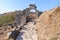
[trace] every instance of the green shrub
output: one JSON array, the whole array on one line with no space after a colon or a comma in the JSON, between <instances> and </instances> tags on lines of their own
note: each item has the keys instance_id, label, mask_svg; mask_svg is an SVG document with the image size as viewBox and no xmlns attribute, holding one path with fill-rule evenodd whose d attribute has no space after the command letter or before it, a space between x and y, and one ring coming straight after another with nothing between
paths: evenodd
<instances>
[{"instance_id":1,"label":"green shrub","mask_svg":"<svg viewBox=\"0 0 60 40\"><path fill-rule=\"evenodd\" d=\"M4 25L4 24L13 22L15 19L15 14L10 14L8 15L6 14L0 17L0 26Z\"/></svg>"}]
</instances>

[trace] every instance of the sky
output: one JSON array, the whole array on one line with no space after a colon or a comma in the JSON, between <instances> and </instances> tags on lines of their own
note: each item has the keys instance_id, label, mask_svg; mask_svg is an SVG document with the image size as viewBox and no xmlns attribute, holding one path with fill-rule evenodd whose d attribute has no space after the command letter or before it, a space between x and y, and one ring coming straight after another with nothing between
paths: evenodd
<instances>
[{"instance_id":1,"label":"sky","mask_svg":"<svg viewBox=\"0 0 60 40\"><path fill-rule=\"evenodd\" d=\"M28 5L31 4L35 4L36 5L38 10L41 11L43 11L51 9L58 6L58 2L60 6L60 0L0 0L0 14L4 14L2 13L13 11L18 10L22 10L30 6Z\"/></svg>"}]
</instances>

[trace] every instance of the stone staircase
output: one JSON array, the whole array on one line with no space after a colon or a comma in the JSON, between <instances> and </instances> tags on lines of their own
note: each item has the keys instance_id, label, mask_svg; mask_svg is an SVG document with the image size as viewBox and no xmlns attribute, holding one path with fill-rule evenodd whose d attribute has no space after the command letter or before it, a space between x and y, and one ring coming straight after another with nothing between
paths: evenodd
<instances>
[{"instance_id":1,"label":"stone staircase","mask_svg":"<svg viewBox=\"0 0 60 40\"><path fill-rule=\"evenodd\" d=\"M15 39L18 40L38 40L36 30L36 26L35 28L34 22L28 22L26 26L25 24L23 28L18 35L19 36Z\"/></svg>"}]
</instances>

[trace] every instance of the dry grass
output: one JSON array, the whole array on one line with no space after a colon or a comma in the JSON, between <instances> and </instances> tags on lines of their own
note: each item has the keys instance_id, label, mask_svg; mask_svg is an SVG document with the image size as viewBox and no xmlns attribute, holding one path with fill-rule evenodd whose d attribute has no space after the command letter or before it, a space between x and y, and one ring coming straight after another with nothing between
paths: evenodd
<instances>
[{"instance_id":1,"label":"dry grass","mask_svg":"<svg viewBox=\"0 0 60 40\"><path fill-rule=\"evenodd\" d=\"M52 9L55 11L50 11L52 10L44 12L39 18L38 20L39 20L37 23L37 27L38 39L41 40L45 40L43 39L47 40L51 40L49 39L54 40L58 40L54 38L51 39L51 37L58 37L59 40L60 40L59 37L60 39L60 7L59 7L55 9Z\"/></svg>"}]
</instances>

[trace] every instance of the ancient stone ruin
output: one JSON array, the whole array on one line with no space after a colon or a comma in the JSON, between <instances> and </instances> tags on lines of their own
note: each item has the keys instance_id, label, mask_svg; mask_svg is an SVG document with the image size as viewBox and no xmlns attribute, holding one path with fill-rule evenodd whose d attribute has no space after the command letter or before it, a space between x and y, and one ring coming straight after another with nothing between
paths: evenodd
<instances>
[{"instance_id":1,"label":"ancient stone ruin","mask_svg":"<svg viewBox=\"0 0 60 40\"><path fill-rule=\"evenodd\" d=\"M41 14L43 12L41 12L37 10L37 6L34 4L30 4L28 8L27 8L22 11L17 11L17 10L14 12L9 12L11 13L15 13L16 14L14 23L10 24L6 24L8 25L7 31L9 32L6 32L7 37L5 38L8 40L38 40L37 37L35 25L34 25L37 20ZM6 39L2 39L0 40L4 40ZM23 37L21 37L22 34ZM32 31L33 31L33 32L32 33ZM28 35L27 36L27 34L28 34Z\"/></svg>"},{"instance_id":2,"label":"ancient stone ruin","mask_svg":"<svg viewBox=\"0 0 60 40\"><path fill-rule=\"evenodd\" d=\"M15 11L16 15L15 22L16 29L13 30L18 30L23 29L23 27L27 24L25 23L31 22L36 22L37 18L38 20L39 14L43 13L41 11L40 13L37 9L36 5L34 4L30 4L29 8L27 8L22 11ZM12 35L13 34L19 34L19 31L18 33L14 31L11 32L13 33L9 36L11 37L12 36L13 38L18 36L16 35L17 36ZM34 10L34 12L31 12L31 10ZM35 23L33 23L33 24L34 24ZM17 38L15 38L15 39L16 39Z\"/></svg>"},{"instance_id":3,"label":"ancient stone ruin","mask_svg":"<svg viewBox=\"0 0 60 40\"><path fill-rule=\"evenodd\" d=\"M21 26L25 24L27 22L32 21L36 21L37 20L39 16L42 12L40 12L37 10L37 6L34 4L30 4L29 8L27 8L22 11L16 11L15 10L16 16L15 22L17 26L17 24L20 25L21 23ZM31 12L31 10L34 10L36 12Z\"/></svg>"}]
</instances>

